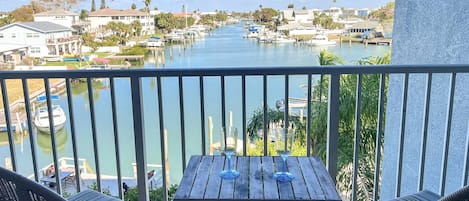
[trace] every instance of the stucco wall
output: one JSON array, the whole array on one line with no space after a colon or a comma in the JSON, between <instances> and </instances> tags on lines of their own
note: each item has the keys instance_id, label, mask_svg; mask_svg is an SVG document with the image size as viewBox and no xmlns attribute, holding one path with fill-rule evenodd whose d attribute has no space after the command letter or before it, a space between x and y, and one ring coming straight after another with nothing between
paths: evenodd
<instances>
[{"instance_id":1,"label":"stucco wall","mask_svg":"<svg viewBox=\"0 0 469 201\"><path fill-rule=\"evenodd\" d=\"M395 17L393 36L392 59L392 64L469 64L469 31L469 1L453 0L396 0ZM427 80L427 74L411 74L410 76L405 126L404 151L402 174L401 196L417 192L422 140L422 133L424 105ZM444 137L446 130L450 80L450 74L434 74L433 78L431 96L425 170L424 175L424 188L437 193L440 192L443 158ZM466 153L468 142L469 104L469 74L457 74L456 83L449 147L448 166L446 170L447 175L445 181L446 187L444 191L447 194L462 186ZM397 162L401 121L402 112L401 112L403 92L403 75L390 75L388 102L386 112L385 140L381 195L381 200L387 200L395 197L396 188Z\"/></svg>"}]
</instances>

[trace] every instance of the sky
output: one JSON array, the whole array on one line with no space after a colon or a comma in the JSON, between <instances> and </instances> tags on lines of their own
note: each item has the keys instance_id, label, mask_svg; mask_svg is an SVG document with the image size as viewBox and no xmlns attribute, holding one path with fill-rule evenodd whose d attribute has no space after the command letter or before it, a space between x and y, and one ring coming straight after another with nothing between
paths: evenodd
<instances>
[{"instance_id":1,"label":"sky","mask_svg":"<svg viewBox=\"0 0 469 201\"><path fill-rule=\"evenodd\" d=\"M273 8L277 10L282 10L287 8L288 4L294 4L295 8L301 9L304 5L307 8L316 8L323 9L331 7L362 8L378 8L393 0L336 0L336 3L331 0L152 0L150 6L151 10L156 7L160 10L165 11L178 12L182 12L182 5L186 5L188 11L191 11L199 9L202 11L213 11L217 10L234 11L253 11L259 8L260 5L265 8ZM143 8L144 6L143 0L106 0L106 5L111 8L118 9L127 9L131 7L132 3L136 4L138 8ZM31 0L0 0L0 11L10 11L23 5L29 4ZM71 9L74 11L78 11L82 9L90 10L91 4L91 0L81 0L80 4ZM102 0L95 0L98 9L101 1Z\"/></svg>"}]
</instances>

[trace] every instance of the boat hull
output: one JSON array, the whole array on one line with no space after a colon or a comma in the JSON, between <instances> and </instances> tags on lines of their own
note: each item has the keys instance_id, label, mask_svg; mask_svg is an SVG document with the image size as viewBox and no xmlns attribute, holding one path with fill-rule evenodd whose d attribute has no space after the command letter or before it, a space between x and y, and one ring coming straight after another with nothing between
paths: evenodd
<instances>
[{"instance_id":1,"label":"boat hull","mask_svg":"<svg viewBox=\"0 0 469 201\"><path fill-rule=\"evenodd\" d=\"M37 129L38 130L45 133L50 133L50 129L49 125L39 125L35 123L35 125ZM53 122L55 123L54 127L54 131L56 132L64 128L65 124L65 122L61 123L57 123Z\"/></svg>"},{"instance_id":2,"label":"boat hull","mask_svg":"<svg viewBox=\"0 0 469 201\"><path fill-rule=\"evenodd\" d=\"M38 131L49 133L50 132L50 128L49 117L47 109L44 107L40 108L39 108L35 116L34 120L34 124ZM53 113L53 117L54 129L56 131L63 129L66 122L66 118L65 114L63 110L60 106L56 105L54 105Z\"/></svg>"}]
</instances>

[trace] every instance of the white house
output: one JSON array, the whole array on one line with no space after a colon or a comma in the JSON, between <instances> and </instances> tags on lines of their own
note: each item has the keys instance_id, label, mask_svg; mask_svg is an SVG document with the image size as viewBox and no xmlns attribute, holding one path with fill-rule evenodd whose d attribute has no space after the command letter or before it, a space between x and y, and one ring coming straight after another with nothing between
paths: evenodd
<instances>
[{"instance_id":1,"label":"white house","mask_svg":"<svg viewBox=\"0 0 469 201\"><path fill-rule=\"evenodd\" d=\"M360 17L366 17L371 13L371 9L367 8L360 8L362 9L358 9L357 12L357 16Z\"/></svg>"},{"instance_id":2,"label":"white house","mask_svg":"<svg viewBox=\"0 0 469 201\"><path fill-rule=\"evenodd\" d=\"M147 13L136 10L128 9L130 10L116 10L108 8L103 9L92 12L89 13L88 19L91 23L91 27L92 31L98 31L106 26L110 22L114 21L115 22L121 22L126 24L130 24L134 21L139 21L142 27L141 35L153 34L155 29L154 24L154 18Z\"/></svg>"},{"instance_id":3,"label":"white house","mask_svg":"<svg viewBox=\"0 0 469 201\"><path fill-rule=\"evenodd\" d=\"M46 12L42 12L40 13L34 14L34 21L37 22L42 22L44 21L62 25L70 28L76 23L78 23L79 19L79 15L75 13L71 12L61 9L55 9Z\"/></svg>"},{"instance_id":4,"label":"white house","mask_svg":"<svg viewBox=\"0 0 469 201\"><path fill-rule=\"evenodd\" d=\"M331 7L327 9L322 12L324 13L333 19L334 23L335 21L336 23L343 14L343 12L341 8L335 7Z\"/></svg>"},{"instance_id":5,"label":"white house","mask_svg":"<svg viewBox=\"0 0 469 201\"><path fill-rule=\"evenodd\" d=\"M287 9L282 12L282 17L283 19L287 19L289 24L292 23L312 23L312 22L314 18L314 10L301 10Z\"/></svg>"},{"instance_id":6,"label":"white house","mask_svg":"<svg viewBox=\"0 0 469 201\"><path fill-rule=\"evenodd\" d=\"M28 47L27 55L34 57L57 56L65 54L79 54L80 38L72 35L72 29L61 25L50 22L22 22L20 23L15 23L4 26L0 28L0 46L15 46L19 47L26 46Z\"/></svg>"},{"instance_id":7,"label":"white house","mask_svg":"<svg viewBox=\"0 0 469 201\"><path fill-rule=\"evenodd\" d=\"M0 12L0 18L2 18L7 17L9 13L5 12Z\"/></svg>"},{"instance_id":8,"label":"white house","mask_svg":"<svg viewBox=\"0 0 469 201\"><path fill-rule=\"evenodd\" d=\"M3 44L3 42L0 46L0 66L2 66L5 64L20 64L26 55L28 51L28 45L10 44Z\"/></svg>"}]
</instances>

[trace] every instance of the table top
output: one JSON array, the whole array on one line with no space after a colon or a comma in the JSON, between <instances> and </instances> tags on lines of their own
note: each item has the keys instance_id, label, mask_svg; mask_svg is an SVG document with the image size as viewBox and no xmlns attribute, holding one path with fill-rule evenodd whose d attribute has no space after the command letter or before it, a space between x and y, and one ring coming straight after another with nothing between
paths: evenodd
<instances>
[{"instance_id":1,"label":"table top","mask_svg":"<svg viewBox=\"0 0 469 201\"><path fill-rule=\"evenodd\" d=\"M234 180L224 180L219 177L219 173L226 168L225 156L192 156L188 164L175 196L174 201L191 200L299 200L320 200L337 201L341 200L334 183L324 166L323 162L318 157L288 157L287 162L288 171L294 175L295 179L291 182L278 182L273 178L273 174L282 167L282 159L277 156L267 156L263 157L257 156L242 156L232 157L232 167L236 167L241 176Z\"/></svg>"}]
</instances>

